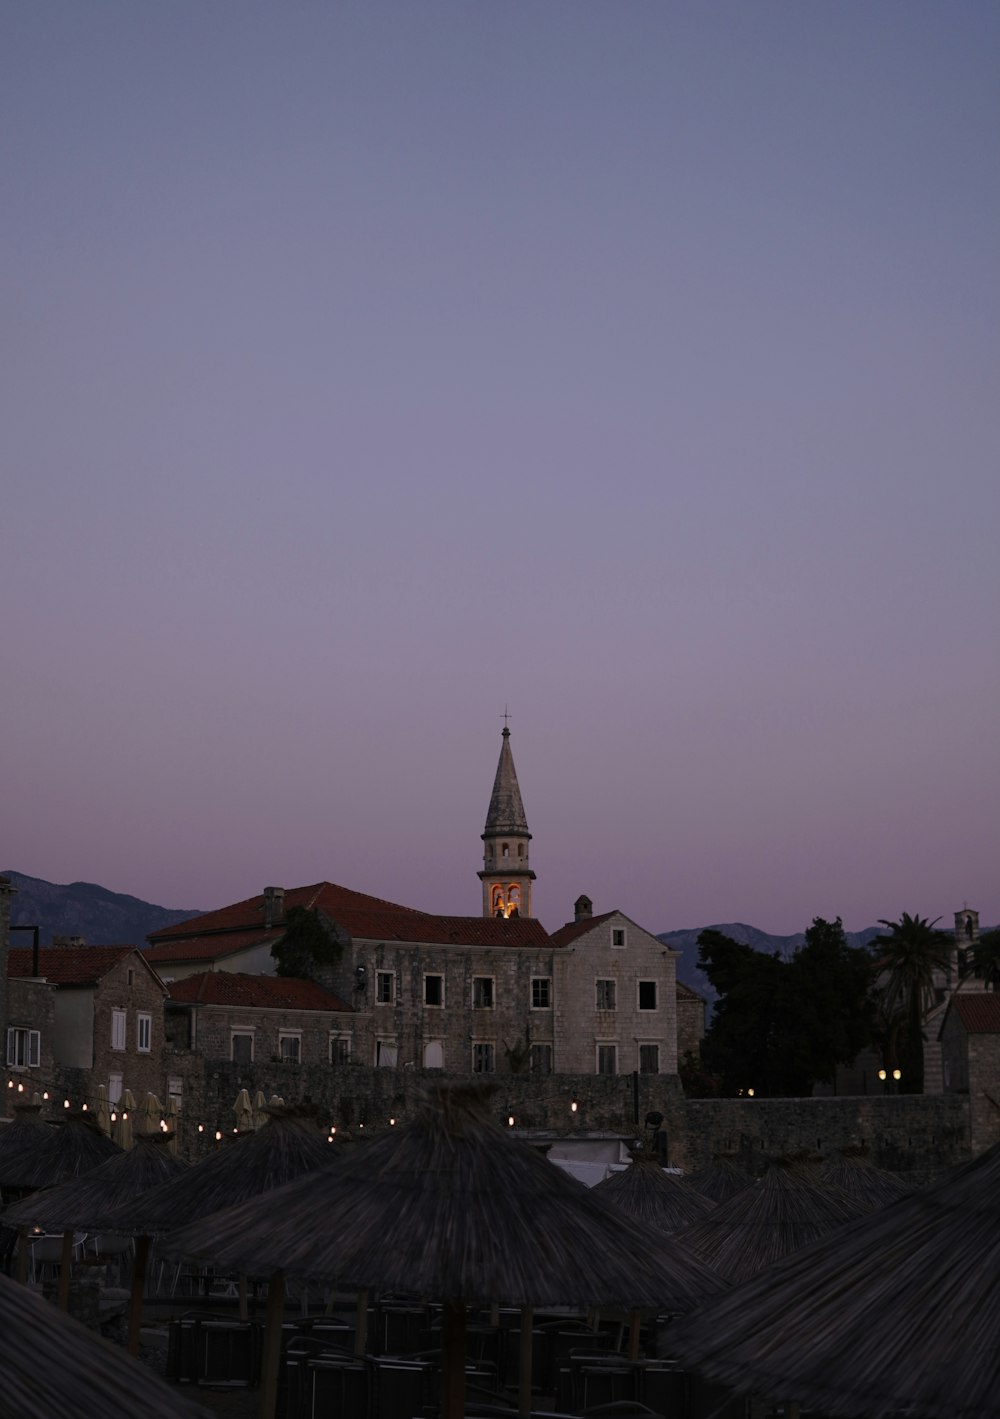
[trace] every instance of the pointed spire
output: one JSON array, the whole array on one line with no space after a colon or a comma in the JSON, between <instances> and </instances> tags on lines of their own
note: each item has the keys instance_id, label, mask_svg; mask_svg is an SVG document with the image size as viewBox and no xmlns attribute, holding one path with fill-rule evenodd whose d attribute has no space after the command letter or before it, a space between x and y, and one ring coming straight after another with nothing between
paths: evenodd
<instances>
[{"instance_id":1,"label":"pointed spire","mask_svg":"<svg viewBox=\"0 0 1000 1419\"><path fill-rule=\"evenodd\" d=\"M530 837L509 742L510 729L505 725L502 732L503 740L483 836L501 834L522 835Z\"/></svg>"}]
</instances>

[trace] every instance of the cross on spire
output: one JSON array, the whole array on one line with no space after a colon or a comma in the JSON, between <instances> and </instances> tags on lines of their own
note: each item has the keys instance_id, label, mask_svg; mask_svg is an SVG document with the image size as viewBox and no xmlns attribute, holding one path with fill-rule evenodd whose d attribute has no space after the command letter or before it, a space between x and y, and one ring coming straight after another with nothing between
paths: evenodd
<instances>
[{"instance_id":1,"label":"cross on spire","mask_svg":"<svg viewBox=\"0 0 1000 1419\"><path fill-rule=\"evenodd\" d=\"M505 730L508 726L509 716L507 705L505 702L505 708L503 718L504 718Z\"/></svg>"}]
</instances>

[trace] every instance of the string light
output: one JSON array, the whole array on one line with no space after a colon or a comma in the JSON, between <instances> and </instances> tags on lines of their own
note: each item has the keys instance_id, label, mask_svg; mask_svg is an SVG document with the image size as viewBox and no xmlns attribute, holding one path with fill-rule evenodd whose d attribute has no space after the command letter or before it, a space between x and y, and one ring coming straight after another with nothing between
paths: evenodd
<instances>
[{"instance_id":1,"label":"string light","mask_svg":"<svg viewBox=\"0 0 1000 1419\"><path fill-rule=\"evenodd\" d=\"M513 1115L508 1115L508 1126L513 1127L515 1123L515 1119Z\"/></svg>"},{"instance_id":2,"label":"string light","mask_svg":"<svg viewBox=\"0 0 1000 1419\"><path fill-rule=\"evenodd\" d=\"M20 1093L24 1093L24 1086L23 1082L19 1082L16 1090Z\"/></svg>"},{"instance_id":3,"label":"string light","mask_svg":"<svg viewBox=\"0 0 1000 1419\"><path fill-rule=\"evenodd\" d=\"M204 1125L199 1123L198 1128L198 1132L203 1134L204 1130Z\"/></svg>"},{"instance_id":4,"label":"string light","mask_svg":"<svg viewBox=\"0 0 1000 1419\"><path fill-rule=\"evenodd\" d=\"M110 1119L113 1124L117 1121L117 1115L115 1111L112 1111L110 1115Z\"/></svg>"},{"instance_id":5,"label":"string light","mask_svg":"<svg viewBox=\"0 0 1000 1419\"><path fill-rule=\"evenodd\" d=\"M570 1111L575 1114L578 1110L578 1103L576 1099L573 1099L570 1105Z\"/></svg>"},{"instance_id":6,"label":"string light","mask_svg":"<svg viewBox=\"0 0 1000 1419\"><path fill-rule=\"evenodd\" d=\"M395 1117L391 1117L389 1121L390 1125L390 1126L394 1126L396 1124L396 1120Z\"/></svg>"},{"instance_id":7,"label":"string light","mask_svg":"<svg viewBox=\"0 0 1000 1419\"><path fill-rule=\"evenodd\" d=\"M69 1109L71 1106L70 1099L64 1099L64 1109Z\"/></svg>"},{"instance_id":8,"label":"string light","mask_svg":"<svg viewBox=\"0 0 1000 1419\"><path fill-rule=\"evenodd\" d=\"M217 1129L215 1133L215 1137L216 1141L221 1141L223 1136L221 1129Z\"/></svg>"}]
</instances>

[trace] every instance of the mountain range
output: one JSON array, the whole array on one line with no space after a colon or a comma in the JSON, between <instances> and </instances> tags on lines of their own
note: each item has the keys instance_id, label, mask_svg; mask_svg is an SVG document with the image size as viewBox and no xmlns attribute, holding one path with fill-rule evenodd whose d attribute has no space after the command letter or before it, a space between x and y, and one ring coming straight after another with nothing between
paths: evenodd
<instances>
[{"instance_id":1,"label":"mountain range","mask_svg":"<svg viewBox=\"0 0 1000 1419\"><path fill-rule=\"evenodd\" d=\"M89 944L141 944L150 933L199 914L199 909L172 909L145 902L132 896L116 893L95 884L79 882L61 886L11 870L6 873L18 891L13 900L12 925L39 925L41 945L50 944L54 936L80 936ZM676 971L680 980L712 1002L716 994L698 964L697 939L704 926L661 933L658 939L680 953ZM804 932L783 936L771 934L744 923L720 923L711 928L755 949L787 958L804 943ZM880 932L877 926L845 934L849 945L866 945ZM25 931L14 937L14 945L30 945L31 935Z\"/></svg>"}]
</instances>

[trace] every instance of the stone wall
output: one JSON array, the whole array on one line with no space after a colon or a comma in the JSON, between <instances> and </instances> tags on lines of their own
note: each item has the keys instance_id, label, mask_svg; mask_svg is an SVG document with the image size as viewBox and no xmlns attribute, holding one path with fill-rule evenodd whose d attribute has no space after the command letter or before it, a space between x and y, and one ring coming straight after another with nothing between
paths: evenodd
<instances>
[{"instance_id":1,"label":"stone wall","mask_svg":"<svg viewBox=\"0 0 1000 1419\"><path fill-rule=\"evenodd\" d=\"M21 1027L40 1032L40 1061L37 1069L8 1067L4 1080L14 1082L14 1088L3 1091L11 1097L2 1106L5 1115L13 1102L24 1101L25 1095L18 1091L17 1085L22 1082L26 1094L44 1091L53 1077L54 999L55 988L50 983L36 979L15 977L8 980L8 1022L10 1027ZM6 1066L6 1029L1 1036L4 1048L3 1061Z\"/></svg>"},{"instance_id":2,"label":"stone wall","mask_svg":"<svg viewBox=\"0 0 1000 1419\"><path fill-rule=\"evenodd\" d=\"M164 991L158 980L149 970L137 952L122 958L101 980L93 998L93 1068L92 1091L100 1082L108 1086L111 1074L121 1074L124 1088L131 1089L137 1101L148 1092L158 1093L162 1086L164 1041ZM115 1009L126 1011L124 1049L113 1048L112 1017ZM138 1018L140 1013L151 1016L150 1049L139 1049Z\"/></svg>"}]
</instances>

